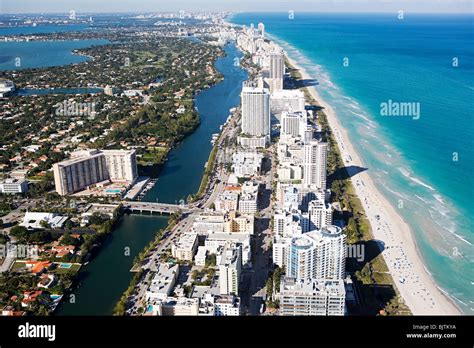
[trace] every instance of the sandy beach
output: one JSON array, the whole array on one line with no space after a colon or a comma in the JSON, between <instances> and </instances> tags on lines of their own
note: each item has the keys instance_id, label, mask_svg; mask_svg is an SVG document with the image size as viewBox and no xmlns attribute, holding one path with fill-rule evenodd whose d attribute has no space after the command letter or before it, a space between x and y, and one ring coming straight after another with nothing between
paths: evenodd
<instances>
[{"instance_id":1,"label":"sandy beach","mask_svg":"<svg viewBox=\"0 0 474 348\"><path fill-rule=\"evenodd\" d=\"M371 178L370 169L354 175L351 179L357 194L362 203L370 222L375 239L383 242L385 246L382 254L397 287L406 304L411 310L414 315L460 315L460 311L450 299L439 289L431 276L426 270L417 250L414 238L410 229L396 210L376 188ZM336 139L346 166L357 166L366 168L353 147L345 130L339 122L333 109L320 96L315 87L308 87L309 92L324 109L330 126ZM303 79L317 78L317 76L311 76L292 59L287 54L288 60L302 75Z\"/></svg>"}]
</instances>

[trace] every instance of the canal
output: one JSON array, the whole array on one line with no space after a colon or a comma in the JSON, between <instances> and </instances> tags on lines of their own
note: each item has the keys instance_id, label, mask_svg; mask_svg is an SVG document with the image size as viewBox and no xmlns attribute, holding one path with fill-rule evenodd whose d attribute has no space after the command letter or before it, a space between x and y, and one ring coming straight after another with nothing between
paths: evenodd
<instances>
[{"instance_id":1,"label":"canal","mask_svg":"<svg viewBox=\"0 0 474 348\"><path fill-rule=\"evenodd\" d=\"M242 84L248 77L245 70L234 64L235 58L241 58L242 54L232 43L225 46L226 56L219 58L216 62L216 67L224 76L224 80L211 88L201 91L196 97L195 104L200 114L201 122L195 132L186 138L169 153L167 161L160 172L157 183L145 196L145 201L174 203L186 198L189 194L196 193L199 187L205 165L212 147L210 141L213 133L217 133L229 114L229 109L239 105L240 95ZM118 226L101 247L97 255L88 265L84 266L80 274L80 286L73 291L74 303L71 303L67 297L56 311L56 315L111 315L115 304L128 286L132 276L131 269L135 256L154 238L156 232L166 225L167 217L132 215L125 215Z\"/></svg>"}]
</instances>

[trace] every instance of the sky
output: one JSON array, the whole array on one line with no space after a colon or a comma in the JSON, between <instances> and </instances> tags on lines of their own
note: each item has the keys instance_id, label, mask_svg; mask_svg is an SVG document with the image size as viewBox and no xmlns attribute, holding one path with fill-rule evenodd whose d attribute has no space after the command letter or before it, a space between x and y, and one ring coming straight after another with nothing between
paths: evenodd
<instances>
[{"instance_id":1,"label":"sky","mask_svg":"<svg viewBox=\"0 0 474 348\"><path fill-rule=\"evenodd\" d=\"M246 12L275 11L286 12L290 10L304 12L395 12L401 10L405 12L446 13L474 13L474 0L122 0L0 0L0 14L5 13L65 13L73 10L77 13L84 12L88 13L95 12L157 12L178 11L182 10L190 12L197 11L242 11Z\"/></svg>"}]
</instances>

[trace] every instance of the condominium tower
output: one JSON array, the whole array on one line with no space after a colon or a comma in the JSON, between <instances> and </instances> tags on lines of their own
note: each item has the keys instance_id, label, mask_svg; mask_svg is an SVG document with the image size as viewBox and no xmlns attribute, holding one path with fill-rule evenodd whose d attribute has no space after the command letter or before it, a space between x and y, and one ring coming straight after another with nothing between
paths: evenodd
<instances>
[{"instance_id":1,"label":"condominium tower","mask_svg":"<svg viewBox=\"0 0 474 348\"><path fill-rule=\"evenodd\" d=\"M264 88L250 87L244 87L241 94L242 104L242 133L252 136L265 136L268 140L270 136L270 109L269 105L270 97L269 90Z\"/></svg>"},{"instance_id":2,"label":"condominium tower","mask_svg":"<svg viewBox=\"0 0 474 348\"><path fill-rule=\"evenodd\" d=\"M304 145L303 172L303 184L307 186L313 185L322 190L326 190L326 180L327 158L327 143L319 142L313 139Z\"/></svg>"}]
</instances>

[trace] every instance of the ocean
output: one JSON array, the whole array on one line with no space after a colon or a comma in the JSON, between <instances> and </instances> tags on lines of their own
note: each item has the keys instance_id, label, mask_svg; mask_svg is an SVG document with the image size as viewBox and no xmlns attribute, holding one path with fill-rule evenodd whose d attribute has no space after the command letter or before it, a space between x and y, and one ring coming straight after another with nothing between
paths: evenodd
<instances>
[{"instance_id":1,"label":"ocean","mask_svg":"<svg viewBox=\"0 0 474 348\"><path fill-rule=\"evenodd\" d=\"M323 99L333 107L342 125L346 128L353 143L378 188L397 209L414 233L418 249L427 269L432 275L439 287L452 298L465 314L474 314L474 232L471 212L474 193L474 142L474 15L439 15L405 14L403 19L398 19L396 14L337 14L295 13L293 19L286 13L238 13L231 18L232 23L246 25L264 23L267 34L285 49L289 55L317 81L317 89ZM395 105L405 109L397 116Z\"/></svg>"}]
</instances>

